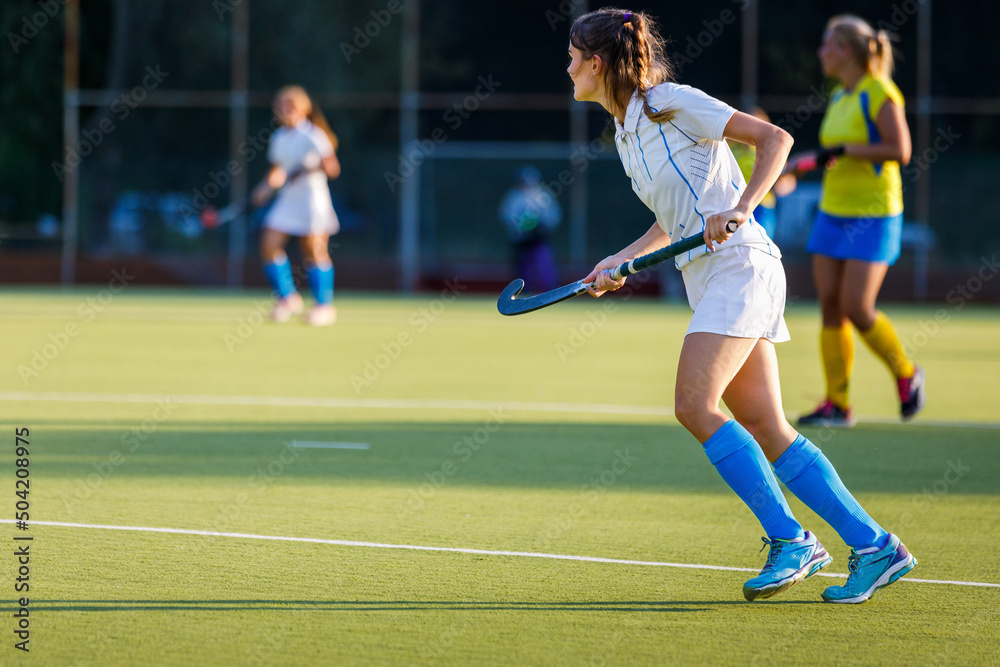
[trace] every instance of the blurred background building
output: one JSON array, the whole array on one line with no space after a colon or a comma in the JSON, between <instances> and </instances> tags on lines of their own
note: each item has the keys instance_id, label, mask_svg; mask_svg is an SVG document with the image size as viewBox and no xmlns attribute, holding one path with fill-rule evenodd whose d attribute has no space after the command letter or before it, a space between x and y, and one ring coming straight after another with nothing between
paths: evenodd
<instances>
[{"instance_id":1,"label":"blurred background building","mask_svg":"<svg viewBox=\"0 0 1000 667\"><path fill-rule=\"evenodd\" d=\"M651 215L632 193L607 135L608 117L598 106L574 103L565 69L569 26L576 15L602 5L584 0L467 3L450 0L369 0L346 2L255 0L12 0L0 7L5 43L0 50L0 282L73 284L106 280L110 267L126 264L141 283L260 287L265 284L254 253L260 214L207 230L197 221L200 210L242 199L265 172L273 92L283 84L300 83L315 97L339 136L343 176L330 185L343 230L333 241L340 286L418 291L450 278L491 290L511 279L508 242L496 220L497 207L517 167L530 162L566 215L551 239L563 279L568 282L648 228ZM886 280L886 298L942 300L953 287L979 271L983 298L1000 299L992 258L1000 243L992 197L1000 169L1000 55L988 46L1000 5L990 0L950 5L930 0L855 0L790 3L773 0L708 0L695 4L652 0L640 6L661 19L681 80L742 108L759 105L796 138L796 151L815 147L827 89L815 53L828 17L849 11L899 35L896 79L906 97L915 158L903 172L908 227L903 258ZM812 297L804 246L820 182L815 175L779 205L776 239L785 253L792 296ZM668 280L650 283L669 293Z\"/></svg>"}]
</instances>

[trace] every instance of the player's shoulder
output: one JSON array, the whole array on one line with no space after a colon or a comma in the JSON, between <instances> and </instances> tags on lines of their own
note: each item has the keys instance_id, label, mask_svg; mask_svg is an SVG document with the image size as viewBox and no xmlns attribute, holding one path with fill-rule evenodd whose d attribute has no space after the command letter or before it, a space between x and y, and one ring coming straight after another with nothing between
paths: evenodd
<instances>
[{"instance_id":1,"label":"player's shoulder","mask_svg":"<svg viewBox=\"0 0 1000 667\"><path fill-rule=\"evenodd\" d=\"M316 146L322 152L327 152L332 151L333 147L328 136L324 130L310 122L307 126L303 128L303 131L315 147Z\"/></svg>"},{"instance_id":2,"label":"player's shoulder","mask_svg":"<svg viewBox=\"0 0 1000 667\"><path fill-rule=\"evenodd\" d=\"M842 101L848 94L846 87L841 84L836 84L829 92L829 103L832 105Z\"/></svg>"},{"instance_id":3,"label":"player's shoulder","mask_svg":"<svg viewBox=\"0 0 1000 667\"><path fill-rule=\"evenodd\" d=\"M675 105L680 101L690 98L703 98L708 96L703 91L686 84L681 84L673 82L664 82L649 88L647 92L647 100L652 108L658 109Z\"/></svg>"},{"instance_id":4,"label":"player's shoulder","mask_svg":"<svg viewBox=\"0 0 1000 667\"><path fill-rule=\"evenodd\" d=\"M729 112L729 105L698 88L689 85L670 82L666 82L653 87L648 91L647 100L654 110L674 109L680 117L688 114L697 116L715 112Z\"/></svg>"},{"instance_id":5,"label":"player's shoulder","mask_svg":"<svg viewBox=\"0 0 1000 667\"><path fill-rule=\"evenodd\" d=\"M862 85L863 88L869 90L873 97L890 99L899 104L903 103L903 96L899 88L891 78L872 76L868 76Z\"/></svg>"}]
</instances>

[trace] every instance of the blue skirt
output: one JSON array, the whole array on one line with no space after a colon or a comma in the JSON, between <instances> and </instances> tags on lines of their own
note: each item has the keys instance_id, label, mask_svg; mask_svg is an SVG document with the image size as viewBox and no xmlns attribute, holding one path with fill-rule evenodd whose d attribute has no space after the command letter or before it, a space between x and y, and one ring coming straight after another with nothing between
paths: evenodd
<instances>
[{"instance_id":1,"label":"blue skirt","mask_svg":"<svg viewBox=\"0 0 1000 667\"><path fill-rule=\"evenodd\" d=\"M903 214L883 217L861 217L853 218L833 216L819 210L814 222L806 248L809 253L822 255L836 259L894 264L900 255Z\"/></svg>"}]
</instances>

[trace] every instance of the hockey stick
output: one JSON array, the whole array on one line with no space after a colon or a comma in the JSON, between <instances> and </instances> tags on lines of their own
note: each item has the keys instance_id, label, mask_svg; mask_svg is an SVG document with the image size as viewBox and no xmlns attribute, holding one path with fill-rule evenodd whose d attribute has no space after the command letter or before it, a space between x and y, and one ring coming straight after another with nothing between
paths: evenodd
<instances>
[{"instance_id":1,"label":"hockey stick","mask_svg":"<svg viewBox=\"0 0 1000 667\"><path fill-rule=\"evenodd\" d=\"M231 203L222 209L217 209L211 204L201 211L199 218L203 228L208 229L216 228L229 223L252 208L248 198ZM290 173L280 188L271 191L268 201L272 200L280 190L284 188L299 177L305 174L321 170L316 168L299 167Z\"/></svg>"},{"instance_id":2,"label":"hockey stick","mask_svg":"<svg viewBox=\"0 0 1000 667\"><path fill-rule=\"evenodd\" d=\"M820 169L824 169L831 160L844 154L843 146L826 149L821 149L797 154L789 157L780 175L792 174L799 176L811 171Z\"/></svg>"},{"instance_id":3,"label":"hockey stick","mask_svg":"<svg viewBox=\"0 0 1000 667\"><path fill-rule=\"evenodd\" d=\"M587 291L591 284L582 280L541 294L518 299L517 296L524 287L524 280L516 279L505 288L498 299L497 308L502 315L511 316L531 312L574 297ZM621 264L611 271L611 275L615 280L631 275L706 244L702 233L688 238L656 251ZM731 220L726 225L727 232L734 233L738 226L736 222Z\"/></svg>"}]
</instances>

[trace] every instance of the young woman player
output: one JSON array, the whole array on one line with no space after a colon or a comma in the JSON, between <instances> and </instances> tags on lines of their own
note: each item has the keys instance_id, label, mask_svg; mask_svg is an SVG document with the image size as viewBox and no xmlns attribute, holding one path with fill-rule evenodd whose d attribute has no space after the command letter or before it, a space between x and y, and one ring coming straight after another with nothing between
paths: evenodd
<instances>
[{"instance_id":1,"label":"young woman player","mask_svg":"<svg viewBox=\"0 0 1000 667\"><path fill-rule=\"evenodd\" d=\"M893 53L887 32L873 30L869 24L856 16L840 15L829 20L818 54L825 74L840 83L833 92L820 129L822 161L830 165L824 172L822 198L806 250L813 254L813 272L822 310L821 351L826 382L826 398L815 411L798 419L801 425L851 426L854 422L849 399L849 383L854 357L853 325L873 352L884 361L896 379L902 417L909 420L922 408L925 398L923 373L907 356L889 319L874 306L886 272L900 255L903 205L900 166L910 160L911 144L900 91L892 81Z\"/></svg>"},{"instance_id":2,"label":"young woman player","mask_svg":"<svg viewBox=\"0 0 1000 667\"><path fill-rule=\"evenodd\" d=\"M707 246L676 258L694 311L680 354L675 391L675 415L703 445L706 455L726 482L752 510L765 529L770 552L760 575L746 582L742 591L748 600L770 597L827 566L832 560L818 540L796 521L776 481L780 478L793 493L831 525L852 549L847 584L826 588L822 597L829 602L861 602L911 569L917 563L895 535L889 534L865 512L841 481L831 463L815 445L793 429L783 416L774 343L790 338L783 319L785 280L778 249L749 215L777 179L793 141L785 131L732 108L698 90L672 82L671 67L652 19L643 13L606 8L580 16L571 29L568 72L575 86L575 99L600 103L615 119L617 149L636 195L656 214L656 222L639 240L597 264L586 278L595 297L625 284L608 273L617 265L691 235L704 234ZM757 155L749 183L745 182L725 138L755 145ZM730 420L719 408L722 399L736 418ZM725 231L731 219L740 224L734 234Z\"/></svg>"},{"instance_id":3,"label":"young woman player","mask_svg":"<svg viewBox=\"0 0 1000 667\"><path fill-rule=\"evenodd\" d=\"M267 175L251 194L253 203L259 206L280 188L273 206L266 215L260 242L260 253L265 273L278 298L271 316L275 322L284 322L303 309L303 301L295 288L290 262L284 250L290 236L299 237L309 286L316 303L306 315L306 322L315 326L325 326L336 322L336 311L333 305L334 268L328 251L329 236L339 231L339 222L333 208L327 182L340 176L340 165L335 153L337 141L319 108L315 107L304 88L291 86L278 90L273 109L282 126L271 137L267 157L272 166Z\"/></svg>"}]
</instances>

